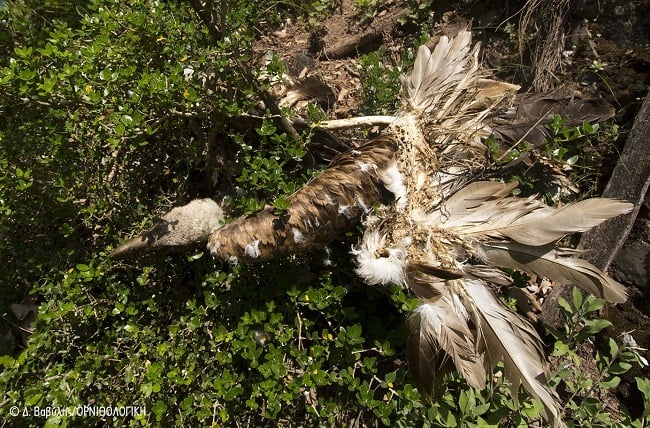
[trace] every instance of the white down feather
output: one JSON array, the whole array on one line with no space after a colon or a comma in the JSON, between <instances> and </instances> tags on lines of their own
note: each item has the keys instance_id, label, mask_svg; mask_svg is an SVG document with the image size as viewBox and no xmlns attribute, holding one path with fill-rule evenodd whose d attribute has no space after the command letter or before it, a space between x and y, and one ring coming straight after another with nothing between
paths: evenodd
<instances>
[{"instance_id":1,"label":"white down feather","mask_svg":"<svg viewBox=\"0 0 650 428\"><path fill-rule=\"evenodd\" d=\"M352 253L356 258L358 266L355 272L369 284L373 285L380 284L384 285L393 283L398 284L403 284L404 272L407 265L407 253L405 248L405 243L399 248L386 248L385 243L385 237L377 230L365 232L359 248L353 248Z\"/></svg>"},{"instance_id":2,"label":"white down feather","mask_svg":"<svg viewBox=\"0 0 650 428\"><path fill-rule=\"evenodd\" d=\"M393 194L395 198L395 204L397 209L401 209L405 207L408 199L407 194L407 190L404 184L404 179L397 166L397 162L393 161L379 173L379 177L385 188Z\"/></svg>"}]
</instances>

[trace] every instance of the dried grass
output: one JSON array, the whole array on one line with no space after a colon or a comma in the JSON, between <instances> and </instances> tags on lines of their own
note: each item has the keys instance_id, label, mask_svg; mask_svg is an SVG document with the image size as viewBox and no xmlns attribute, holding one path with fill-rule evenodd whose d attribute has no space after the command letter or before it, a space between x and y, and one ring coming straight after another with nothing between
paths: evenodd
<instances>
[{"instance_id":1,"label":"dried grass","mask_svg":"<svg viewBox=\"0 0 650 428\"><path fill-rule=\"evenodd\" d=\"M531 50L533 80L531 85L534 92L544 92L556 88L560 80L557 76L558 71L561 67L561 56L565 43L565 33L564 29L565 21L569 8L570 0L529 0L523 8L519 25L519 54L523 58L527 49ZM529 47L528 43L531 34L536 34L534 46Z\"/></svg>"}]
</instances>

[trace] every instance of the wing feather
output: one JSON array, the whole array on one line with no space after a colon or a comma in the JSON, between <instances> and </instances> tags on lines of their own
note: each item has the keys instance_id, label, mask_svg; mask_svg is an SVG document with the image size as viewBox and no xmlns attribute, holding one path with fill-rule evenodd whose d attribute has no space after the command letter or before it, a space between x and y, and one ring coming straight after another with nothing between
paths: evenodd
<instances>
[{"instance_id":1,"label":"wing feather","mask_svg":"<svg viewBox=\"0 0 650 428\"><path fill-rule=\"evenodd\" d=\"M406 103L416 111L428 111L439 105L441 99L445 99L448 92L458 89L459 83L466 79L469 73L466 68L468 63L473 60L478 52L478 44L473 48L470 55L471 41L471 32L463 30L450 39L446 36L441 36L433 52L425 45L419 46L412 73L401 80Z\"/></svg>"},{"instance_id":2,"label":"wing feather","mask_svg":"<svg viewBox=\"0 0 650 428\"><path fill-rule=\"evenodd\" d=\"M441 293L430 298L421 300L419 306L410 314L408 323L409 333L407 341L407 354L409 363L418 387L423 394L430 394L437 373L445 363L446 358L440 358L441 351L450 358L459 372L469 385L482 390L486 383L486 374L483 362L475 346L475 338L468 324L468 315L458 296L445 288L438 288ZM417 279L410 278L416 281L426 280L429 275L418 275Z\"/></svg>"},{"instance_id":3,"label":"wing feather","mask_svg":"<svg viewBox=\"0 0 650 428\"><path fill-rule=\"evenodd\" d=\"M536 247L524 245L512 242L492 242L481 245L480 255L487 262L493 265L512 268L548 278L560 284L574 284L593 294L610 302L619 303L624 302L627 298L627 292L624 286L606 275L599 269L588 262L575 256L581 253L575 250L560 248L550 245Z\"/></svg>"},{"instance_id":4,"label":"wing feather","mask_svg":"<svg viewBox=\"0 0 650 428\"><path fill-rule=\"evenodd\" d=\"M535 246L548 244L556 241L568 234L585 231L613 217L628 212L633 208L633 204L614 199L600 198L589 199L554 209L532 201L522 204L521 200L514 198L507 198L502 201L491 203L487 203L475 210L486 211L486 218L480 223L461 228L460 233L467 235L483 235L497 237L507 237L522 244Z\"/></svg>"},{"instance_id":5,"label":"wing feather","mask_svg":"<svg viewBox=\"0 0 650 428\"><path fill-rule=\"evenodd\" d=\"M512 393L513 399L517 400L519 386L522 385L531 396L540 400L544 406L547 421L554 427L560 427L565 426L560 417L560 407L556 393L548 384L546 380L547 372L547 365L543 357L542 342L532 325L526 320L519 316L502 303L483 282L475 280L461 280L456 282L463 287L470 305L474 308L479 328L478 339L484 345L486 362L491 371L499 361L503 362L506 376L512 384Z\"/></svg>"}]
</instances>

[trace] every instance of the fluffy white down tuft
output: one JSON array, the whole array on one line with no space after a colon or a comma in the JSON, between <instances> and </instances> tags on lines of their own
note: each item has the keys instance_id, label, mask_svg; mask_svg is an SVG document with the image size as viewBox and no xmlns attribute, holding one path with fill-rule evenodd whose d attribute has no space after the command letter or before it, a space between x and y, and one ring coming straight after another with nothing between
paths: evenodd
<instances>
[{"instance_id":1,"label":"fluffy white down tuft","mask_svg":"<svg viewBox=\"0 0 650 428\"><path fill-rule=\"evenodd\" d=\"M441 318L441 312L437 311L435 305L420 304L414 311L419 313L424 323L431 325L434 329L435 333L439 337L441 333L442 326L448 323L448 320ZM462 319L467 320L469 319L469 315L458 294L450 293L447 297L446 295L441 296L442 300L446 301L449 306L453 311L457 315Z\"/></svg>"},{"instance_id":2,"label":"fluffy white down tuft","mask_svg":"<svg viewBox=\"0 0 650 428\"><path fill-rule=\"evenodd\" d=\"M260 241L259 239L255 239L252 243L247 245L245 248L245 255L250 258L258 258L260 255L259 247Z\"/></svg>"},{"instance_id":3,"label":"fluffy white down tuft","mask_svg":"<svg viewBox=\"0 0 650 428\"><path fill-rule=\"evenodd\" d=\"M384 285L394 283L399 284L403 283L404 274L404 270L407 264L405 248L384 248L385 238L377 231L365 233L359 249L352 248L352 254L356 256L358 266L355 272L369 284L373 285L378 284ZM387 254L387 256L381 256L381 254Z\"/></svg>"},{"instance_id":4,"label":"fluffy white down tuft","mask_svg":"<svg viewBox=\"0 0 650 428\"><path fill-rule=\"evenodd\" d=\"M300 230L296 228L292 228L292 231L294 243L299 244L300 244L304 243L306 239L305 238L303 234Z\"/></svg>"},{"instance_id":5,"label":"fluffy white down tuft","mask_svg":"<svg viewBox=\"0 0 650 428\"><path fill-rule=\"evenodd\" d=\"M386 189L394 194L396 206L399 209L403 208L407 202L407 188L404 186L403 177L399 170L395 161L392 161L388 166L380 172L379 177Z\"/></svg>"},{"instance_id":6,"label":"fluffy white down tuft","mask_svg":"<svg viewBox=\"0 0 650 428\"><path fill-rule=\"evenodd\" d=\"M440 337L442 326L444 323L440 316L440 312L435 310L434 306L426 304L419 304L413 312L416 313L421 317L421 324L430 326L435 333L436 337Z\"/></svg>"}]
</instances>

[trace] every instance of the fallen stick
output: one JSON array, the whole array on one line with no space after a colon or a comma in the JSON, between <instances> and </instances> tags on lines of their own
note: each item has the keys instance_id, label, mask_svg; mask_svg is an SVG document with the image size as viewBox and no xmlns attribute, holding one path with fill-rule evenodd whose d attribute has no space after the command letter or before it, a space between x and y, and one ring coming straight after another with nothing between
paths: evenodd
<instances>
[{"instance_id":1,"label":"fallen stick","mask_svg":"<svg viewBox=\"0 0 650 428\"><path fill-rule=\"evenodd\" d=\"M368 126L388 125L393 122L396 118L395 116L388 116L377 115L373 116L366 116L343 119L328 120L319 123L317 127L330 130L339 129L347 129L362 126Z\"/></svg>"},{"instance_id":2,"label":"fallen stick","mask_svg":"<svg viewBox=\"0 0 650 428\"><path fill-rule=\"evenodd\" d=\"M395 26L399 19L407 15L408 9L404 8L386 14L377 18L370 24L369 29L359 35L350 36L337 43L331 47L326 49L321 57L327 59L339 59L351 56L355 56L359 50L362 50L369 45L378 41Z\"/></svg>"}]
</instances>

